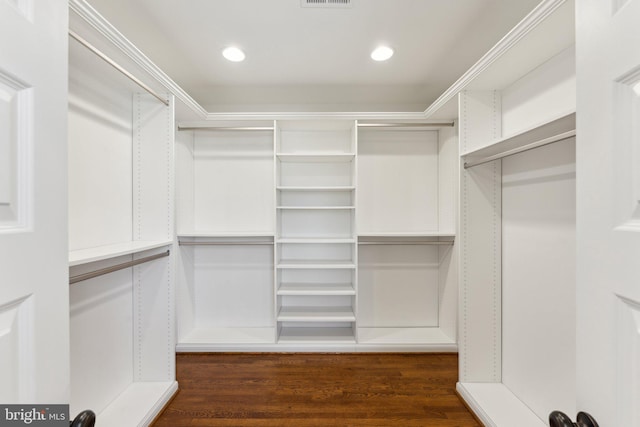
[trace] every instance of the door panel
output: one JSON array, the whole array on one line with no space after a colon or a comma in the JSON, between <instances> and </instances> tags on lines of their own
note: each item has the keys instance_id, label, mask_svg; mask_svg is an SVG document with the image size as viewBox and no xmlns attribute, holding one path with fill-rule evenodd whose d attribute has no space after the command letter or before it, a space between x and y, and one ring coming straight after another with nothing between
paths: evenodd
<instances>
[{"instance_id":1,"label":"door panel","mask_svg":"<svg viewBox=\"0 0 640 427\"><path fill-rule=\"evenodd\" d=\"M0 379L0 401L4 404L46 404L67 403L69 398L69 314L68 287L66 145L67 77L67 25L68 5L66 1L0 0Z\"/></svg>"},{"instance_id":2,"label":"door panel","mask_svg":"<svg viewBox=\"0 0 640 427\"><path fill-rule=\"evenodd\" d=\"M638 403L640 396L640 158L640 38L640 0L586 0L577 2L577 83L578 87L577 202L578 233L577 244L577 399L578 409L590 412L602 426L640 426Z\"/></svg>"}]
</instances>

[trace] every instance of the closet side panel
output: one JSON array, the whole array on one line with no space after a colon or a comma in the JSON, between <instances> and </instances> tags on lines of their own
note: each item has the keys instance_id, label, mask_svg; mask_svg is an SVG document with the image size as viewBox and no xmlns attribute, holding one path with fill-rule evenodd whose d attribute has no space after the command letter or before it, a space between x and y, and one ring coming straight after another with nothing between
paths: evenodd
<instances>
[{"instance_id":1,"label":"closet side panel","mask_svg":"<svg viewBox=\"0 0 640 427\"><path fill-rule=\"evenodd\" d=\"M499 160L468 169L461 169L459 229L460 265L459 343L460 355L460 382L501 382L501 195L501 164ZM464 153L486 145L500 136L500 123L501 113L499 93L494 91L466 91L459 94L460 140L460 152Z\"/></svg>"},{"instance_id":2,"label":"closet side panel","mask_svg":"<svg viewBox=\"0 0 640 427\"><path fill-rule=\"evenodd\" d=\"M575 140L562 142L503 159L503 280L503 383L543 420L552 411L558 409L570 414L575 413L575 298L576 240L575 191Z\"/></svg>"},{"instance_id":3,"label":"closet side panel","mask_svg":"<svg viewBox=\"0 0 640 427\"><path fill-rule=\"evenodd\" d=\"M177 234L194 230L194 137L193 132L180 131L176 133L175 159L176 163L176 191L175 189ZM177 323L177 332L178 342L182 339L193 329L195 320L195 297L194 266L194 251L191 249L175 247L176 265L176 299Z\"/></svg>"},{"instance_id":4,"label":"closet side panel","mask_svg":"<svg viewBox=\"0 0 640 427\"><path fill-rule=\"evenodd\" d=\"M134 147L133 170L134 182L133 239L141 240L171 239L174 231L174 126L173 97L169 96L170 105L166 106L148 94L135 94L134 99ZM169 381L175 379L175 334L174 254L133 268L134 288L134 375L135 381ZM141 258L149 254L134 254L134 259Z\"/></svg>"},{"instance_id":5,"label":"closet side panel","mask_svg":"<svg viewBox=\"0 0 640 427\"><path fill-rule=\"evenodd\" d=\"M439 183L438 187L439 229L440 233L448 233L457 234L457 211L459 168L458 145L458 129L456 123L456 127L440 129L439 133L438 178ZM439 304L438 323L442 331L456 342L457 340L457 318L458 312L457 308L458 296L458 246L457 241L451 246L439 246Z\"/></svg>"}]
</instances>

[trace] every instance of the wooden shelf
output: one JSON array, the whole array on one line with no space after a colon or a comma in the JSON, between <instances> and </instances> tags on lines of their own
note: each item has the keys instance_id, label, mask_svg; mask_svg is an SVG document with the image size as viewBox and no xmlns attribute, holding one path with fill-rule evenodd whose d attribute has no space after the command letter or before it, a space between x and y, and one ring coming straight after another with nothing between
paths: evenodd
<instances>
[{"instance_id":1,"label":"wooden shelf","mask_svg":"<svg viewBox=\"0 0 640 427\"><path fill-rule=\"evenodd\" d=\"M356 294L354 287L351 283L312 284L304 283L282 283L277 290L277 295L300 296L331 296L354 295Z\"/></svg>"},{"instance_id":2,"label":"wooden shelf","mask_svg":"<svg viewBox=\"0 0 640 427\"><path fill-rule=\"evenodd\" d=\"M355 344L355 339L352 328L348 327L341 328L311 327L283 327L280 332L278 343L293 344L318 344L320 343L324 345L329 344Z\"/></svg>"},{"instance_id":3,"label":"wooden shelf","mask_svg":"<svg viewBox=\"0 0 640 427\"><path fill-rule=\"evenodd\" d=\"M438 237L447 238L455 238L455 233L447 232L435 232L429 231L419 232L421 231L413 232L377 232L364 232L358 233L358 237L368 238L381 237L405 237L428 238L440 238Z\"/></svg>"},{"instance_id":4,"label":"wooden shelf","mask_svg":"<svg viewBox=\"0 0 640 427\"><path fill-rule=\"evenodd\" d=\"M105 260L121 256L134 254L153 249L160 248L172 245L173 240L159 240L157 241L134 241L108 245L78 250L69 252L69 267L76 266L98 261Z\"/></svg>"},{"instance_id":5,"label":"wooden shelf","mask_svg":"<svg viewBox=\"0 0 640 427\"><path fill-rule=\"evenodd\" d=\"M242 231L238 232L204 231L186 231L177 233L178 238L233 238L256 237L274 237L274 232L268 231Z\"/></svg>"},{"instance_id":6,"label":"wooden shelf","mask_svg":"<svg viewBox=\"0 0 640 427\"><path fill-rule=\"evenodd\" d=\"M364 344L429 344L454 345L457 343L439 328L435 327L387 328L372 328L360 327L358 330L358 342Z\"/></svg>"},{"instance_id":7,"label":"wooden shelf","mask_svg":"<svg viewBox=\"0 0 640 427\"><path fill-rule=\"evenodd\" d=\"M487 426L507 426L530 427L543 427L548 425L537 416L502 383L458 383L456 388L461 397L480 420Z\"/></svg>"},{"instance_id":8,"label":"wooden shelf","mask_svg":"<svg viewBox=\"0 0 640 427\"><path fill-rule=\"evenodd\" d=\"M212 327L210 328L195 328L178 341L177 348L183 351L188 351L206 344L263 344L274 343L275 337L275 327Z\"/></svg>"},{"instance_id":9,"label":"wooden shelf","mask_svg":"<svg viewBox=\"0 0 640 427\"><path fill-rule=\"evenodd\" d=\"M355 190L355 186L311 186L307 187L299 186L278 186L276 190L283 191L293 191L316 192L314 191L320 192L324 191L329 192L334 192L351 191Z\"/></svg>"},{"instance_id":10,"label":"wooden shelf","mask_svg":"<svg viewBox=\"0 0 640 427\"><path fill-rule=\"evenodd\" d=\"M353 206L278 206L277 209L282 210L353 210L356 208Z\"/></svg>"},{"instance_id":11,"label":"wooden shelf","mask_svg":"<svg viewBox=\"0 0 640 427\"><path fill-rule=\"evenodd\" d=\"M576 113L571 113L547 122L535 126L517 134L496 140L483 147L461 155L462 159L467 163L471 164L495 156L503 156L509 153L525 149L530 145L540 142L551 141L558 136L573 134L575 137L576 121Z\"/></svg>"},{"instance_id":12,"label":"wooden shelf","mask_svg":"<svg viewBox=\"0 0 640 427\"><path fill-rule=\"evenodd\" d=\"M280 153L276 154L278 159L283 162L306 163L339 163L350 162L355 158L355 154L351 153L338 153L316 152L310 152L308 153Z\"/></svg>"},{"instance_id":13,"label":"wooden shelf","mask_svg":"<svg viewBox=\"0 0 640 427\"><path fill-rule=\"evenodd\" d=\"M276 239L276 243L285 244L354 244L356 241L356 239L350 238L284 238L280 239Z\"/></svg>"},{"instance_id":14,"label":"wooden shelf","mask_svg":"<svg viewBox=\"0 0 640 427\"><path fill-rule=\"evenodd\" d=\"M285 306L280 309L277 319L280 322L355 322L355 316L352 307L334 307L330 306L322 307L313 307L309 306L299 307L293 307Z\"/></svg>"},{"instance_id":15,"label":"wooden shelf","mask_svg":"<svg viewBox=\"0 0 640 427\"><path fill-rule=\"evenodd\" d=\"M165 382L134 382L128 387L105 409L97 415L97 421L96 426L100 427L115 426L136 426L149 425L162 410L171 399L178 389L178 383L174 381L169 381Z\"/></svg>"},{"instance_id":16,"label":"wooden shelf","mask_svg":"<svg viewBox=\"0 0 640 427\"><path fill-rule=\"evenodd\" d=\"M353 261L314 261L306 260L302 261L294 260L283 260L277 264L276 268L281 269L355 269L356 267Z\"/></svg>"}]
</instances>

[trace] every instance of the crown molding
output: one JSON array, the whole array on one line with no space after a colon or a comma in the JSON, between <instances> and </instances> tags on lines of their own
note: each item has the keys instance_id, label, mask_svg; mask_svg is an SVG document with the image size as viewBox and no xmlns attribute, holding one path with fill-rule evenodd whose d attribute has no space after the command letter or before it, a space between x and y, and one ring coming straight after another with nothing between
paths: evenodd
<instances>
[{"instance_id":1,"label":"crown molding","mask_svg":"<svg viewBox=\"0 0 640 427\"><path fill-rule=\"evenodd\" d=\"M207 120L309 120L323 119L346 120L417 120L421 122L425 122L425 117L423 112L274 112L270 113L256 112L250 113L208 113L206 119Z\"/></svg>"},{"instance_id":2,"label":"crown molding","mask_svg":"<svg viewBox=\"0 0 640 427\"><path fill-rule=\"evenodd\" d=\"M147 73L168 91L175 96L176 100L181 102L199 116L203 118L207 117L207 111L185 91L143 53L108 21L84 0L68 0L69 9L75 13L98 33L104 37L108 42L128 57L137 65Z\"/></svg>"},{"instance_id":3,"label":"crown molding","mask_svg":"<svg viewBox=\"0 0 640 427\"><path fill-rule=\"evenodd\" d=\"M521 21L478 61L470 68L437 99L424 111L423 118L429 118L460 92L470 84L490 66L512 48L523 38L536 28L538 25L554 13L554 11L564 4L568 0L544 0Z\"/></svg>"}]
</instances>

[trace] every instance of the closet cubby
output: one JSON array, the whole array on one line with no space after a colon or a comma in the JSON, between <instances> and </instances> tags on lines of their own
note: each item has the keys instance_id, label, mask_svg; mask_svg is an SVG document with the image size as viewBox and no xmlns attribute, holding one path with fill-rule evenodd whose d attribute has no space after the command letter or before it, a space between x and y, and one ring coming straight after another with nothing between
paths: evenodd
<instances>
[{"instance_id":1,"label":"closet cubby","mask_svg":"<svg viewBox=\"0 0 640 427\"><path fill-rule=\"evenodd\" d=\"M73 282L70 286L71 417L89 408L97 414L97 426L149 424L177 390L174 361L174 227L173 223L174 161L174 108L172 95L164 94L166 104L147 94L76 41L71 39L69 49L68 170L69 178L69 273ZM154 259L134 266L148 257Z\"/></svg>"},{"instance_id":2,"label":"closet cubby","mask_svg":"<svg viewBox=\"0 0 640 427\"><path fill-rule=\"evenodd\" d=\"M457 284L453 277L455 273L455 212L457 155L455 129L427 130L418 126L401 130L390 128L360 129L358 135L358 207L358 331L359 343L382 348L386 345L440 346L444 349L456 345L455 312Z\"/></svg>"},{"instance_id":3,"label":"closet cubby","mask_svg":"<svg viewBox=\"0 0 640 427\"><path fill-rule=\"evenodd\" d=\"M180 244L178 267L178 351L199 351L231 345L236 348L254 344L273 344L275 340L274 291L275 180L273 122L242 122L177 131L177 182L181 190L178 194L178 237Z\"/></svg>"}]
</instances>

